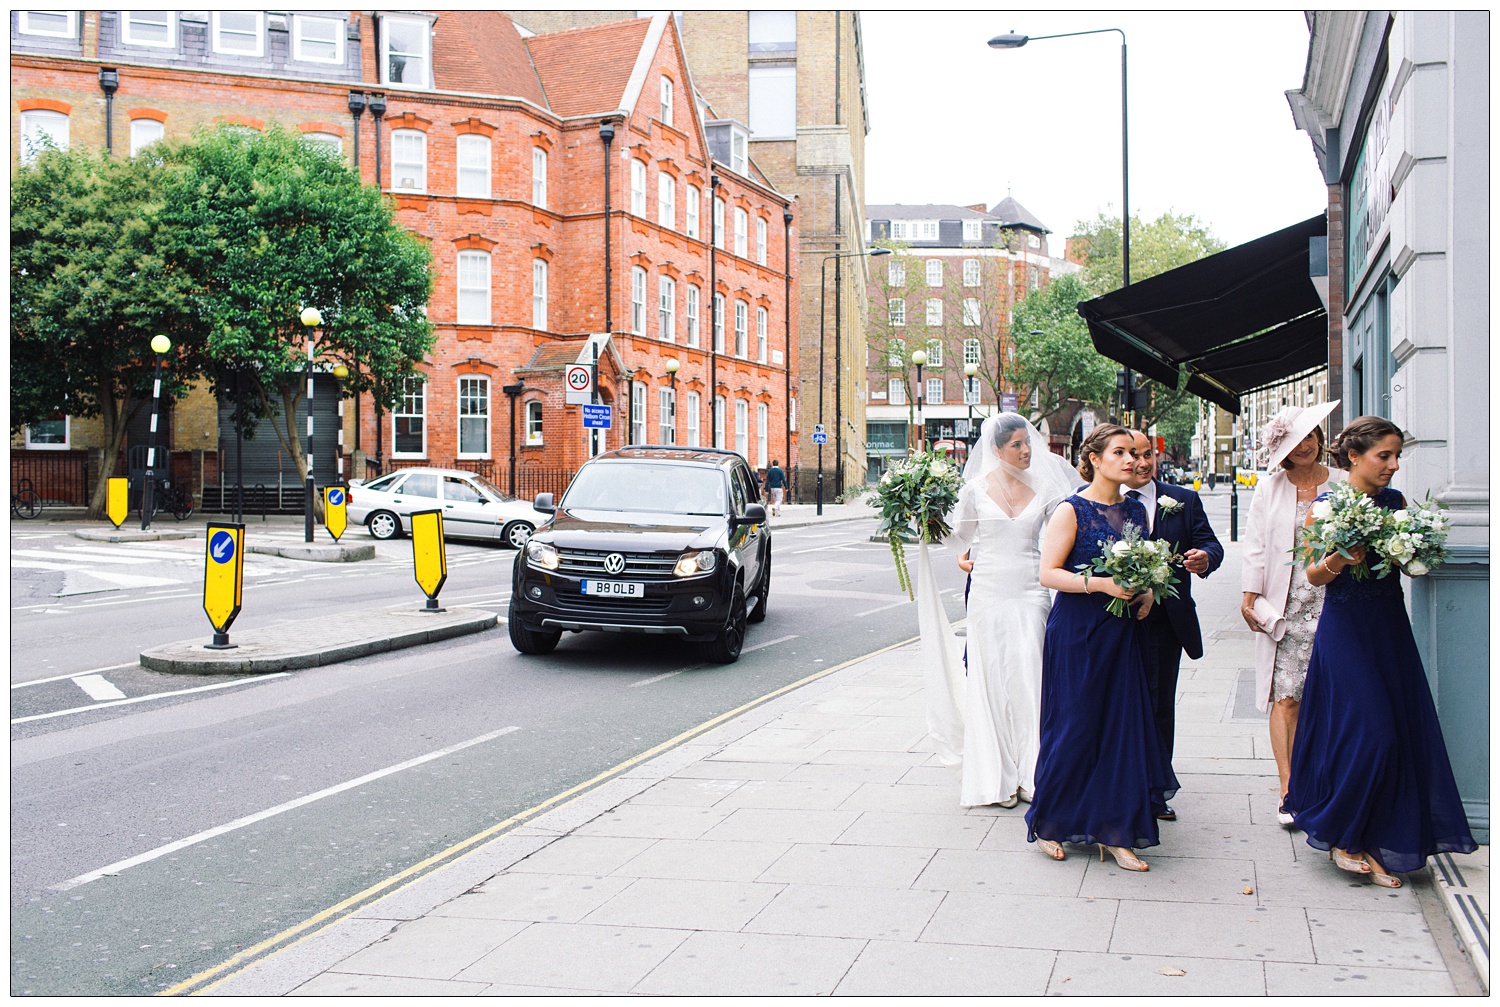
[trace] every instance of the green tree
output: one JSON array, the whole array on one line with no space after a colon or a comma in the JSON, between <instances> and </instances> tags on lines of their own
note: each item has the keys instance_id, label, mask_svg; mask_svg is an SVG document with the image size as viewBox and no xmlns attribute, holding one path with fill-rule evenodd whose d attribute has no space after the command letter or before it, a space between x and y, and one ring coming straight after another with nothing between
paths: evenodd
<instances>
[{"instance_id":1,"label":"green tree","mask_svg":"<svg viewBox=\"0 0 1500 1007\"><path fill-rule=\"evenodd\" d=\"M1114 364L1094 350L1084 321L1077 311L1078 303L1092 296L1076 273L1056 277L1020 301L1014 308L1011 326L1016 354L1009 373L1023 409L1033 422L1061 410L1070 399L1102 405L1114 390Z\"/></svg>"},{"instance_id":2,"label":"green tree","mask_svg":"<svg viewBox=\"0 0 1500 1007\"><path fill-rule=\"evenodd\" d=\"M1169 211L1152 221L1131 220L1131 281L1136 282L1224 250L1228 245L1193 214L1177 214ZM1094 220L1078 222L1073 240L1074 253L1082 255L1085 281L1094 297L1123 287L1122 235L1120 218L1100 214ZM1172 451L1179 454L1189 444L1197 413L1196 397L1185 389L1185 375L1180 375L1175 388L1150 379L1142 379L1139 386L1149 391L1148 405L1141 418L1145 427L1155 424Z\"/></svg>"},{"instance_id":3,"label":"green tree","mask_svg":"<svg viewBox=\"0 0 1500 1007\"><path fill-rule=\"evenodd\" d=\"M381 407L391 408L435 340L424 310L432 290L431 255L424 243L397 225L390 204L375 187L364 186L338 156L276 126L261 132L223 126L166 149L163 221L172 244L169 254L195 282L207 353L217 364L210 377L227 392L233 388L236 369L243 373L244 401L237 404L248 420L267 420L304 480L308 464L294 416L306 392L308 330L299 319L304 307L318 307L324 323L315 332L314 365L319 368L348 367L347 392L372 391Z\"/></svg>"},{"instance_id":4,"label":"green tree","mask_svg":"<svg viewBox=\"0 0 1500 1007\"><path fill-rule=\"evenodd\" d=\"M162 252L162 165L154 156L122 159L81 151L48 150L15 170L11 193L11 420L13 429L60 415L100 419L103 437L101 471L90 500L88 515L97 518L103 513L107 488L130 421L150 401L155 357L148 345L154 334L166 334L173 342L163 373L163 400L170 401L201 375L204 359L201 331L195 322L192 283Z\"/></svg>"}]
</instances>

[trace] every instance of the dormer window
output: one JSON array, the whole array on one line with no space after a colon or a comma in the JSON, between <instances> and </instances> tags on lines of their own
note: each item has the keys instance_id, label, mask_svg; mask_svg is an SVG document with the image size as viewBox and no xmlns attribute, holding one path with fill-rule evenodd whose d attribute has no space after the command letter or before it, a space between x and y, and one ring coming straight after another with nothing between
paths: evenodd
<instances>
[{"instance_id":1,"label":"dormer window","mask_svg":"<svg viewBox=\"0 0 1500 1007\"><path fill-rule=\"evenodd\" d=\"M212 16L212 45L214 53L220 53L258 57L264 54L264 13L256 11L213 11Z\"/></svg>"},{"instance_id":2,"label":"dormer window","mask_svg":"<svg viewBox=\"0 0 1500 1007\"><path fill-rule=\"evenodd\" d=\"M430 72L430 46L431 36L429 22L424 19L388 17L382 17L381 56L384 82L415 88L430 88L432 84Z\"/></svg>"},{"instance_id":3,"label":"dormer window","mask_svg":"<svg viewBox=\"0 0 1500 1007\"><path fill-rule=\"evenodd\" d=\"M1040 239L1038 235L1032 234L1028 236L1028 246L1031 248L1040 248Z\"/></svg>"},{"instance_id":4,"label":"dormer window","mask_svg":"<svg viewBox=\"0 0 1500 1007\"><path fill-rule=\"evenodd\" d=\"M121 41L128 45L138 45L165 48L175 48L176 11L120 11Z\"/></svg>"},{"instance_id":5,"label":"dormer window","mask_svg":"<svg viewBox=\"0 0 1500 1007\"><path fill-rule=\"evenodd\" d=\"M747 151L748 137L744 131L737 129L731 129L731 147L730 166L732 170L742 175L747 173Z\"/></svg>"},{"instance_id":6,"label":"dormer window","mask_svg":"<svg viewBox=\"0 0 1500 1007\"><path fill-rule=\"evenodd\" d=\"M673 122L673 82L669 77L661 76L660 81L661 98L660 103L660 120L663 124L671 126Z\"/></svg>"},{"instance_id":7,"label":"dormer window","mask_svg":"<svg viewBox=\"0 0 1500 1007\"><path fill-rule=\"evenodd\" d=\"M965 220L963 223L963 241L977 241L981 240L981 220Z\"/></svg>"},{"instance_id":8,"label":"dormer window","mask_svg":"<svg viewBox=\"0 0 1500 1007\"><path fill-rule=\"evenodd\" d=\"M77 38L77 11L20 11L18 22L18 30L20 34L72 39Z\"/></svg>"},{"instance_id":9,"label":"dormer window","mask_svg":"<svg viewBox=\"0 0 1500 1007\"><path fill-rule=\"evenodd\" d=\"M344 63L343 36L344 22L339 19L296 14L292 16L293 59L300 61L339 64Z\"/></svg>"}]
</instances>

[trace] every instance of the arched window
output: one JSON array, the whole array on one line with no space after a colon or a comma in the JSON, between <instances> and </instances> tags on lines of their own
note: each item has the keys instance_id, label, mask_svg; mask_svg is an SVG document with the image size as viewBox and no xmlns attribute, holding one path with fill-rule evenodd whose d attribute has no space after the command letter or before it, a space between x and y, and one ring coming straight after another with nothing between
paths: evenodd
<instances>
[{"instance_id":1,"label":"arched window","mask_svg":"<svg viewBox=\"0 0 1500 1007\"><path fill-rule=\"evenodd\" d=\"M525 430L525 445L530 446L540 446L544 444L543 433L543 403L539 400L534 400L526 403Z\"/></svg>"}]
</instances>

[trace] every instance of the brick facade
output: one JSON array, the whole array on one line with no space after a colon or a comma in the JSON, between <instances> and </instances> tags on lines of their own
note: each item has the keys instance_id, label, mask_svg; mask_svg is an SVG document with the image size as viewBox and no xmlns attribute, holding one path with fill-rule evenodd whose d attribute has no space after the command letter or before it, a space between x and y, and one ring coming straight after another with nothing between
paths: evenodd
<instances>
[{"instance_id":1,"label":"brick facade","mask_svg":"<svg viewBox=\"0 0 1500 1007\"><path fill-rule=\"evenodd\" d=\"M659 444L665 437L660 390L675 386L666 362L675 357L676 421L667 425L677 443L713 444L711 377L724 400L724 445L742 443L753 467L796 451L795 433L788 435L787 382L798 371L798 319L786 315L788 268L795 298L798 261L786 262L784 217L792 203L752 167L739 174L710 157L675 24L666 16L521 41L511 21L494 12L437 12L431 52L433 90L382 84L370 14L349 11L346 67L330 70L337 80L291 75L290 63L251 68L206 65L184 49L175 62L153 53L155 65L112 58L121 80L114 101L114 150L127 156L130 118L162 121L167 139L184 137L197 125L230 121L253 128L268 123L336 138L368 184L376 182L377 143L382 189L390 194L399 223L429 243L436 282L427 313L435 324L436 346L420 367L426 377L421 445L397 454L392 414L377 415L369 399L345 410L345 446L387 463L474 467L505 485L514 437L517 468L571 472L590 454L578 407L564 405L563 368L591 346L591 334L612 333L600 370L600 398L615 408L605 448L630 440L632 386L645 389L643 441ZM68 105L70 145L104 146L104 102L97 75L102 62L79 53L35 52L12 19L12 148L19 139L21 102L44 100ZM207 397L201 405L185 401L174 416L174 446L194 450L218 442L217 415ZM459 196L459 143L474 136L488 141L489 192ZM605 318L604 148L599 125L614 120L609 200L611 316ZM725 353L710 353L711 273L725 306ZM378 133L371 113L356 119L348 109L351 90L385 97ZM725 248L710 252L714 179L726 207ZM646 165L645 213L632 213L632 161ZM686 235L689 185L700 189L699 238ZM748 254L734 254L734 210L748 214ZM636 269L646 276L644 326L631 316ZM689 344L688 289L700 290L697 346ZM540 444L528 442L526 416L530 402L542 403ZM676 209L670 222L661 220L661 176L672 179ZM545 156L545 200L534 200L533 167L536 150ZM742 356L735 345L736 304L743 304L749 342ZM661 122L661 79L673 81L672 125ZM82 46L97 38L100 12L84 12ZM535 314L534 281L545 268L545 318ZM688 393L700 398L697 437L688 430ZM521 384L514 431L505 385ZM609 84L642 76L637 94L614 92ZM757 220L766 222L765 262L757 262ZM670 293L671 332L662 332L663 287ZM763 311L768 345L761 360L757 323ZM464 313L460 315L460 255L466 263ZM421 149L423 173L409 171L410 151ZM577 60L599 72L571 72ZM736 423L742 401L748 428Z\"/></svg>"}]
</instances>

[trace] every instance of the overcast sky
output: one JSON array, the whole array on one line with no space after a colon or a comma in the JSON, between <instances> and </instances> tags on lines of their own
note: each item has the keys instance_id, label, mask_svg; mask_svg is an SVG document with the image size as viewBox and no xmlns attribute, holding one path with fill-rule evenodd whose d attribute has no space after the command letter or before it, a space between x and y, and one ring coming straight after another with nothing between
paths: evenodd
<instances>
[{"instance_id":1,"label":"overcast sky","mask_svg":"<svg viewBox=\"0 0 1500 1007\"><path fill-rule=\"evenodd\" d=\"M861 14L871 131L867 138L866 203L997 203L1009 192L1052 230L1053 255L1077 222L1103 210L1117 215L1121 198L1120 143L1120 38L1113 33L1032 42L1019 50L992 50L988 38L1009 31L1036 36L1101 28L1122 28L1128 37L1130 192L1133 213L1149 220L1168 210L1194 213L1232 246L1279 229L1326 210L1326 195L1307 135L1295 129L1284 92L1301 86L1309 38L1302 13L1089 13L1022 11L926 14L868 11Z\"/></svg>"}]
</instances>

